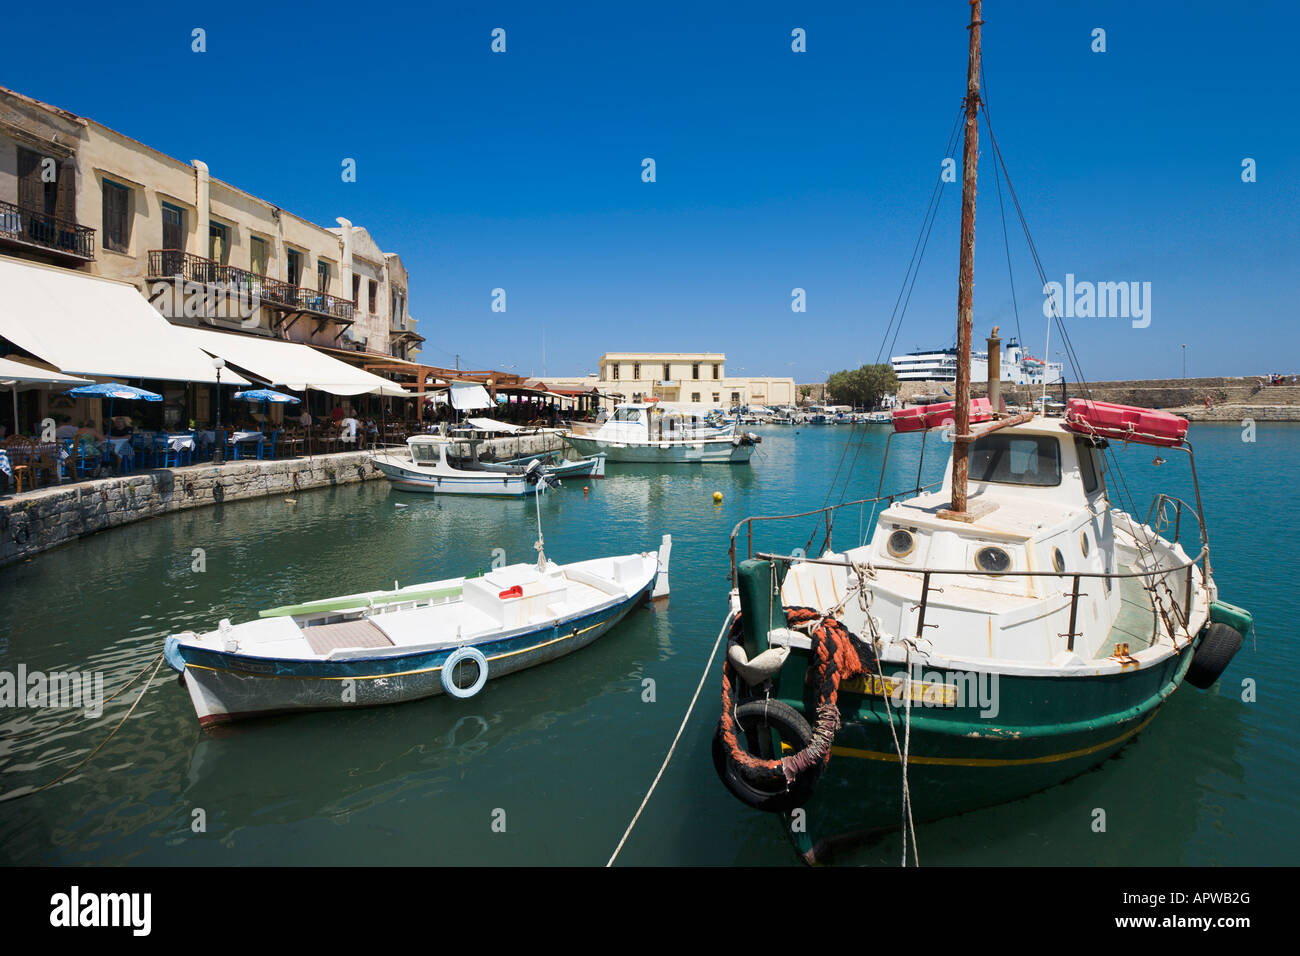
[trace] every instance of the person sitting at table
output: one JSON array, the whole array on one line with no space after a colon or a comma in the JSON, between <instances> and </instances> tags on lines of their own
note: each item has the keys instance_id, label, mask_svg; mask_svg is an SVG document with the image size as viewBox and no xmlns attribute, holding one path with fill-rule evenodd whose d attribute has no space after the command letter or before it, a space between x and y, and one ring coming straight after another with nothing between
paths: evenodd
<instances>
[{"instance_id":1,"label":"person sitting at table","mask_svg":"<svg viewBox=\"0 0 1300 956\"><path fill-rule=\"evenodd\" d=\"M66 415L62 415L59 419L60 423L56 430L55 436L57 440L62 441L75 437L79 430L78 426L72 424L70 416Z\"/></svg>"},{"instance_id":2,"label":"person sitting at table","mask_svg":"<svg viewBox=\"0 0 1300 956\"><path fill-rule=\"evenodd\" d=\"M341 404L337 404L331 412L330 416L336 425L341 425L345 417L345 413Z\"/></svg>"},{"instance_id":3,"label":"person sitting at table","mask_svg":"<svg viewBox=\"0 0 1300 956\"><path fill-rule=\"evenodd\" d=\"M110 422L109 436L114 438L129 437L133 434L133 429L128 419L124 416L114 416Z\"/></svg>"},{"instance_id":4,"label":"person sitting at table","mask_svg":"<svg viewBox=\"0 0 1300 956\"><path fill-rule=\"evenodd\" d=\"M304 407L301 414L298 419L300 425L305 428L310 427L313 423L313 419L308 410Z\"/></svg>"}]
</instances>

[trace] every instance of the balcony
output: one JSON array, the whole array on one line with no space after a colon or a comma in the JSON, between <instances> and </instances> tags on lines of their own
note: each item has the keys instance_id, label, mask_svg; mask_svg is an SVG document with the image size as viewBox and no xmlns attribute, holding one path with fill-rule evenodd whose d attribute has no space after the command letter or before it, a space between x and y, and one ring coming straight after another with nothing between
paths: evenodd
<instances>
[{"instance_id":1,"label":"balcony","mask_svg":"<svg viewBox=\"0 0 1300 956\"><path fill-rule=\"evenodd\" d=\"M353 320L354 307L349 300L305 288L263 275L178 250L149 250L148 255L148 278L152 280L169 280L178 277L186 281L225 286L229 289L256 297L261 304L286 311L314 315L323 321L331 320L350 325Z\"/></svg>"},{"instance_id":2,"label":"balcony","mask_svg":"<svg viewBox=\"0 0 1300 956\"><path fill-rule=\"evenodd\" d=\"M95 257L95 230L39 211L0 200L0 244L31 250L38 250L50 257L76 263L93 261Z\"/></svg>"}]
</instances>

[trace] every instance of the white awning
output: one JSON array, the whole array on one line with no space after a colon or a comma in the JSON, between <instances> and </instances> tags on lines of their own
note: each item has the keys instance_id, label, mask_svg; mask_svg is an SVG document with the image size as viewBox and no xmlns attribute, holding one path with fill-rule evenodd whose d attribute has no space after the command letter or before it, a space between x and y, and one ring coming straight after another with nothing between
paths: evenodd
<instances>
[{"instance_id":1,"label":"white awning","mask_svg":"<svg viewBox=\"0 0 1300 956\"><path fill-rule=\"evenodd\" d=\"M512 434L526 430L519 426L494 420L489 418L479 418L471 417L467 419L469 425L480 431Z\"/></svg>"},{"instance_id":2,"label":"white awning","mask_svg":"<svg viewBox=\"0 0 1300 956\"><path fill-rule=\"evenodd\" d=\"M461 410L473 410L495 407L487 391L482 385L470 383L455 383L451 383L451 402L454 408Z\"/></svg>"},{"instance_id":3,"label":"white awning","mask_svg":"<svg viewBox=\"0 0 1300 956\"><path fill-rule=\"evenodd\" d=\"M180 337L177 330L131 284L0 256L0 335L41 359L69 373L107 377L215 383L215 371L207 355ZM239 375L223 373L223 384L250 384Z\"/></svg>"},{"instance_id":4,"label":"white awning","mask_svg":"<svg viewBox=\"0 0 1300 956\"><path fill-rule=\"evenodd\" d=\"M178 332L193 345L240 367L273 385L300 392L309 388L340 396L368 394L402 397L412 394L393 382L331 357L307 345L236 333L229 333L197 328L177 328Z\"/></svg>"},{"instance_id":5,"label":"white awning","mask_svg":"<svg viewBox=\"0 0 1300 956\"><path fill-rule=\"evenodd\" d=\"M60 386L73 387L92 383L89 379L75 377L18 361L0 358L0 385L7 388L17 386L21 391L25 386L38 387L51 387Z\"/></svg>"}]
</instances>

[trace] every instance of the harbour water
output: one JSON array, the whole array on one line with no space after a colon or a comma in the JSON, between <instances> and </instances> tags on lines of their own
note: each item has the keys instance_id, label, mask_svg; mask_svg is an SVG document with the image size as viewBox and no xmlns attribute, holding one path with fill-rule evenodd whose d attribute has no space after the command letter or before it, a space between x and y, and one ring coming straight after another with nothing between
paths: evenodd
<instances>
[{"instance_id":1,"label":"harbour water","mask_svg":"<svg viewBox=\"0 0 1300 956\"><path fill-rule=\"evenodd\" d=\"M752 467L611 467L608 479L547 494L540 505L548 556L559 562L655 547L664 532L674 536L668 606L641 609L591 647L551 664L495 681L470 701L439 698L393 707L267 719L204 734L175 675L164 668L126 724L86 768L55 788L0 805L0 862L59 864L602 864L608 858L656 772L692 695L726 610L728 533L740 517L818 509L839 474L832 499L855 498L875 494L887 428L769 427ZM1221 597L1254 612L1257 632L1210 692L1182 687L1147 730L1105 765L1065 784L1007 805L917 827L922 864L1205 865L1293 863L1300 854L1300 762L1290 701L1299 655L1286 622L1300 540L1271 510L1289 499L1300 467L1300 425L1261 425L1250 443L1236 425L1196 425L1192 432ZM255 616L258 608L487 569L499 547L510 561L532 560L537 518L531 501L444 499L404 494L379 481L176 514L104 533L0 570L0 670L102 670L109 694L154 657L167 633ZM671 766L618 860L622 864L790 864L793 855L776 819L741 806L718 784L708 755L718 698L717 661ZM39 786L75 764L111 732L139 686L109 704L99 719L77 719L48 733L0 740L0 793ZM1154 448L1120 451L1128 493L1112 479L1112 496L1143 514L1157 489L1193 500L1183 454L1165 451L1166 464L1153 468ZM918 438L900 436L884 483L886 492L916 483ZM54 726L68 713L4 710L0 732ZM860 848L848 862L896 865L900 840L895 833ZM755 543L785 549L806 544L813 525L800 521ZM858 518L846 511L836 525L836 546L856 543ZM947 448L932 438L922 480L938 478ZM1097 808L1106 810L1106 831L1094 831ZM1254 701L1243 700L1243 682L1253 682Z\"/></svg>"}]
</instances>

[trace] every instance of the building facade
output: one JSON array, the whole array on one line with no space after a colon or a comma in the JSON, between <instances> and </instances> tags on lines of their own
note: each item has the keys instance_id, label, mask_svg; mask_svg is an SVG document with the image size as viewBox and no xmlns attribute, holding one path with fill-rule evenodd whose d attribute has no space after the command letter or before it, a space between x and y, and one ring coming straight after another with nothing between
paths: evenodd
<instances>
[{"instance_id":1,"label":"building facade","mask_svg":"<svg viewBox=\"0 0 1300 956\"><path fill-rule=\"evenodd\" d=\"M794 404L797 395L793 378L727 375L725 353L702 352L694 353L608 352L599 357L597 374L579 378L546 378L548 385L565 387L596 388L602 393L625 401L640 401L648 398L727 409L737 406L766 406Z\"/></svg>"},{"instance_id":2,"label":"building facade","mask_svg":"<svg viewBox=\"0 0 1300 956\"><path fill-rule=\"evenodd\" d=\"M172 323L221 329L378 356L412 359L423 341L408 310L408 276L398 254L382 251L368 231L340 217L334 227L319 226L213 177L203 161L182 162L93 121L0 87L0 251L133 283Z\"/></svg>"}]
</instances>

